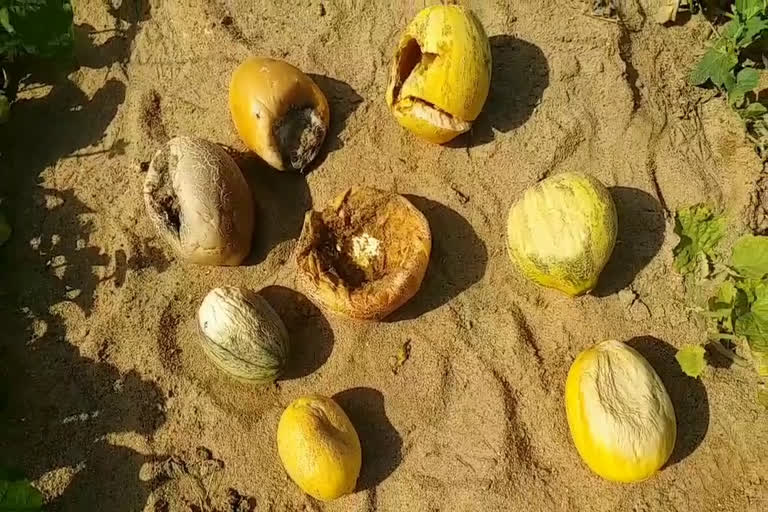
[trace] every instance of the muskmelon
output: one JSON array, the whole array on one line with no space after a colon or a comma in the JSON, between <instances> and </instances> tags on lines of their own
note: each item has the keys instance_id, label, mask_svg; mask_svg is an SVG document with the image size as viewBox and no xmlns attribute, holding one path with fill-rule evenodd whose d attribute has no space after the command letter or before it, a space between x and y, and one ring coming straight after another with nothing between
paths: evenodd
<instances>
[{"instance_id":1,"label":"muskmelon","mask_svg":"<svg viewBox=\"0 0 768 512\"><path fill-rule=\"evenodd\" d=\"M326 97L312 79L299 69L285 61L263 57L250 57L241 63L232 74L229 87L229 107L234 125L243 142L269 165L281 171L286 169L303 171L317 155L325 139L330 119L330 110Z\"/></svg>"},{"instance_id":2,"label":"muskmelon","mask_svg":"<svg viewBox=\"0 0 768 512\"><path fill-rule=\"evenodd\" d=\"M225 150L217 144L198 137L179 136L172 139L153 156L144 183L144 199L147 212L159 235L172 249L178 258L195 264L236 266L240 264L250 252L254 225L254 205L248 184L238 166Z\"/></svg>"},{"instance_id":3,"label":"muskmelon","mask_svg":"<svg viewBox=\"0 0 768 512\"><path fill-rule=\"evenodd\" d=\"M412 298L419 290L428 265L431 249L431 233L427 219L409 200L399 194L370 187L356 186L347 189L333 200L324 210L307 212L296 250L299 287L315 302L330 311L354 318L378 320L388 315Z\"/></svg>"},{"instance_id":4,"label":"muskmelon","mask_svg":"<svg viewBox=\"0 0 768 512\"><path fill-rule=\"evenodd\" d=\"M431 5L420 11L403 32L392 60L389 83L386 93L387 104L399 124L419 137L434 143L443 144L470 130L485 104L490 88L492 69L492 55L490 43L482 23L469 8L458 5Z\"/></svg>"},{"instance_id":5,"label":"muskmelon","mask_svg":"<svg viewBox=\"0 0 768 512\"><path fill-rule=\"evenodd\" d=\"M303 491L319 500L329 501L354 491L362 463L361 445L356 430L344 411L333 399L315 394L298 398L287 407L280 418L277 431L277 444L279 456L288 475Z\"/></svg>"},{"instance_id":6,"label":"muskmelon","mask_svg":"<svg viewBox=\"0 0 768 512\"><path fill-rule=\"evenodd\" d=\"M198 323L201 334L201 344L206 354L220 369L233 376L245 381L257 383L266 383L274 381L283 372L288 356L289 348L288 333L281 319L265 299L248 289L236 287L222 287L211 290L202 302L198 312Z\"/></svg>"},{"instance_id":7,"label":"muskmelon","mask_svg":"<svg viewBox=\"0 0 768 512\"><path fill-rule=\"evenodd\" d=\"M618 220L615 205L608 190L598 179L584 173L568 172L550 177L527 189L522 196L510 209L507 224L508 248L510 257L526 277L541 285L557 289L571 296L581 295L592 290L596 285L600 274L610 257L616 241Z\"/></svg>"},{"instance_id":8,"label":"muskmelon","mask_svg":"<svg viewBox=\"0 0 768 512\"><path fill-rule=\"evenodd\" d=\"M674 448L677 433L676 418L672 402L659 376L645 358L628 345L609 339L583 351L570 367L565 389L565 399L567 418L574 443L582 459L595 473L608 480L622 482L635 482L645 480L657 472L668 460Z\"/></svg>"}]
</instances>

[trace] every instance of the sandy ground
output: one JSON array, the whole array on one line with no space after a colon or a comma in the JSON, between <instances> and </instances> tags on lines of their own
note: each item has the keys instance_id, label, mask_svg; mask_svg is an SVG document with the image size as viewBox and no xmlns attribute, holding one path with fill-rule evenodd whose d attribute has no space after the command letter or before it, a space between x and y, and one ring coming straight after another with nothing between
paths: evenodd
<instances>
[{"instance_id":1,"label":"sandy ground","mask_svg":"<svg viewBox=\"0 0 768 512\"><path fill-rule=\"evenodd\" d=\"M384 99L390 59L400 31L425 2L343 0L124 0L118 10L101 0L77 1L77 63L49 86L26 89L2 135L1 195L16 232L0 253L1 375L7 387L0 440L0 462L21 466L45 492L51 511L429 511L436 510L593 511L768 511L768 416L754 401L755 376L750 368L715 364L700 381L684 377L673 358L675 347L701 339L702 327L689 307L672 264L673 209L704 199L723 205L736 227L750 221L760 204L753 191L762 166L724 102L686 84L686 73L705 46L710 29L705 20L685 19L671 27L658 27L639 2L621 2L623 24L589 16L591 1L488 0L468 2L488 29L493 53L493 84L489 100L473 131L445 148L424 143L404 132L389 114ZM229 74L242 59L253 54L284 58L312 74L331 102L333 127L317 167L306 177L275 172L245 153L239 158L259 207L253 256L240 268L203 268L177 262L155 234L140 197L147 160L170 135L195 134L243 151L229 118L226 99ZM421 292L386 323L363 323L326 315L294 290L292 252L304 212L357 182L405 193L429 219L434 239L433 257ZM579 351L608 337L628 341L648 357L668 387L679 419L679 439L670 464L652 480L635 486L601 481L582 464L569 438L562 397L567 368ZM618 247L594 294L573 300L525 281L510 264L504 249L505 212L522 190L543 177L566 170L589 171L610 186L621 216ZM287 377L273 386L251 387L226 378L207 361L198 344L194 314L209 288L227 283L261 289L288 324L295 353ZM357 493L323 505L302 494L283 472L274 443L280 411L293 399L310 391L335 396L354 422L362 439L364 463ZM395 375L390 362L405 341L411 344L411 357Z\"/></svg>"}]
</instances>

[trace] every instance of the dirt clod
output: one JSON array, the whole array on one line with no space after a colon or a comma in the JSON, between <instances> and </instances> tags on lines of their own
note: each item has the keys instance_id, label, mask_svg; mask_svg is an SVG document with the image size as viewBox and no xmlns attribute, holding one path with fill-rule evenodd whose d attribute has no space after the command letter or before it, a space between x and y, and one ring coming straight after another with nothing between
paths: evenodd
<instances>
[{"instance_id":1,"label":"dirt clod","mask_svg":"<svg viewBox=\"0 0 768 512\"><path fill-rule=\"evenodd\" d=\"M161 102L161 96L157 90L152 89L142 96L141 103L141 113L140 117L143 129L145 134L156 143L163 143L167 141L169 137L164 123Z\"/></svg>"},{"instance_id":2,"label":"dirt clod","mask_svg":"<svg viewBox=\"0 0 768 512\"><path fill-rule=\"evenodd\" d=\"M750 196L750 200L747 213L747 224L754 233L761 235L768 235L768 173L759 178Z\"/></svg>"}]
</instances>

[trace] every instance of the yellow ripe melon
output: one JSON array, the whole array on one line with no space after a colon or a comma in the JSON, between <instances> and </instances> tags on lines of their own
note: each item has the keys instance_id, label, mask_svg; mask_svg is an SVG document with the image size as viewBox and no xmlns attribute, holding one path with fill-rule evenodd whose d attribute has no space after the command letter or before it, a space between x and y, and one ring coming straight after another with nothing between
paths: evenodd
<instances>
[{"instance_id":1,"label":"yellow ripe melon","mask_svg":"<svg viewBox=\"0 0 768 512\"><path fill-rule=\"evenodd\" d=\"M277 436L278 452L284 467L291 478L304 492L317 499L324 501L329 501L354 491L362 462L361 447L357 432L342 408L333 399L318 395L311 395L296 399L283 412L278 425Z\"/></svg>"},{"instance_id":2,"label":"yellow ripe melon","mask_svg":"<svg viewBox=\"0 0 768 512\"><path fill-rule=\"evenodd\" d=\"M231 116L238 134L245 144L268 164L281 171L286 169L302 171L315 159L325 139L330 120L330 110L326 97L313 80L298 68L284 61L263 57L250 57L241 63L232 74L229 87L229 104Z\"/></svg>"},{"instance_id":3,"label":"yellow ripe melon","mask_svg":"<svg viewBox=\"0 0 768 512\"><path fill-rule=\"evenodd\" d=\"M422 9L404 30L392 61L389 84L386 93L387 104L400 125L422 138L433 143L442 144L471 129L473 123L480 114L489 93L492 69L490 43L482 24L472 11L459 5L433 5Z\"/></svg>"},{"instance_id":4,"label":"yellow ripe melon","mask_svg":"<svg viewBox=\"0 0 768 512\"><path fill-rule=\"evenodd\" d=\"M649 478L664 465L672 453L676 439L676 418L672 403L660 378L645 358L632 348L621 342L609 340L583 351L572 364L566 381L565 400L567 419L574 443L580 456L590 469L603 478L619 482L637 482Z\"/></svg>"}]
</instances>

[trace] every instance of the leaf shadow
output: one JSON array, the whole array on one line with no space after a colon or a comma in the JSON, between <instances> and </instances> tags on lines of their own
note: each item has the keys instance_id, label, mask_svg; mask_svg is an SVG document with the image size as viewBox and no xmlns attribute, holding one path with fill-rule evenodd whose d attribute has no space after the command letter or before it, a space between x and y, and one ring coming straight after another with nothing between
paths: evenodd
<instances>
[{"instance_id":1,"label":"leaf shadow","mask_svg":"<svg viewBox=\"0 0 768 512\"><path fill-rule=\"evenodd\" d=\"M153 458L127 447L112 445L107 437L114 432L131 432L150 438L165 421L165 396L157 384L134 371L121 372L110 360L110 348L123 340L105 339L88 340L99 345L97 359L81 356L78 343L97 334L89 329L98 289L103 281L126 279L123 271L107 276L113 257L96 243L94 217L99 213L86 202L87 190L63 187L47 188L59 161L101 142L125 98L126 87L120 79L106 78L90 95L66 75L80 67L109 68L127 54L136 29L119 34L120 52L112 42L103 48L80 32L73 59L29 68L8 124L0 126L3 178L0 182L0 194L8 199L2 205L14 228L13 237L0 249L0 268L15 270L4 275L0 287L0 321L8 330L0 349L0 379L9 386L0 420L0 462L11 462L33 480L59 470L57 493L46 506L47 511L98 510L130 512L143 509L154 486L138 479L140 465ZM61 311L76 309L82 318L75 323L85 331L72 331L73 314ZM40 89L28 94L35 80ZM60 470L71 471L65 479ZM126 267L130 260L124 252Z\"/></svg>"},{"instance_id":2,"label":"leaf shadow","mask_svg":"<svg viewBox=\"0 0 768 512\"><path fill-rule=\"evenodd\" d=\"M708 430L710 418L710 409L708 397L705 387L700 379L688 377L681 370L675 356L677 351L673 346L661 340L651 336L634 337L626 343L645 357L658 374L662 381L670 397L674 408L677 421L677 440L672 454L666 465L670 466L679 463L695 451L704 439Z\"/></svg>"},{"instance_id":3,"label":"leaf shadow","mask_svg":"<svg viewBox=\"0 0 768 512\"><path fill-rule=\"evenodd\" d=\"M132 240L133 253L129 258L124 249L119 249L115 251L113 260L115 269L111 277L114 281L115 288L120 288L125 282L128 271L141 271L150 267L158 272L156 273L161 273L168 269L171 263L163 249L156 245L152 239L143 239L136 235L129 236Z\"/></svg>"},{"instance_id":4,"label":"leaf shadow","mask_svg":"<svg viewBox=\"0 0 768 512\"><path fill-rule=\"evenodd\" d=\"M734 365L734 361L732 357L729 357L720 351L716 345L717 342L711 341L705 345L705 359L708 365L720 369L729 369ZM736 345L732 342L728 340L721 340L720 343L724 349L735 352L737 349Z\"/></svg>"}]
</instances>

